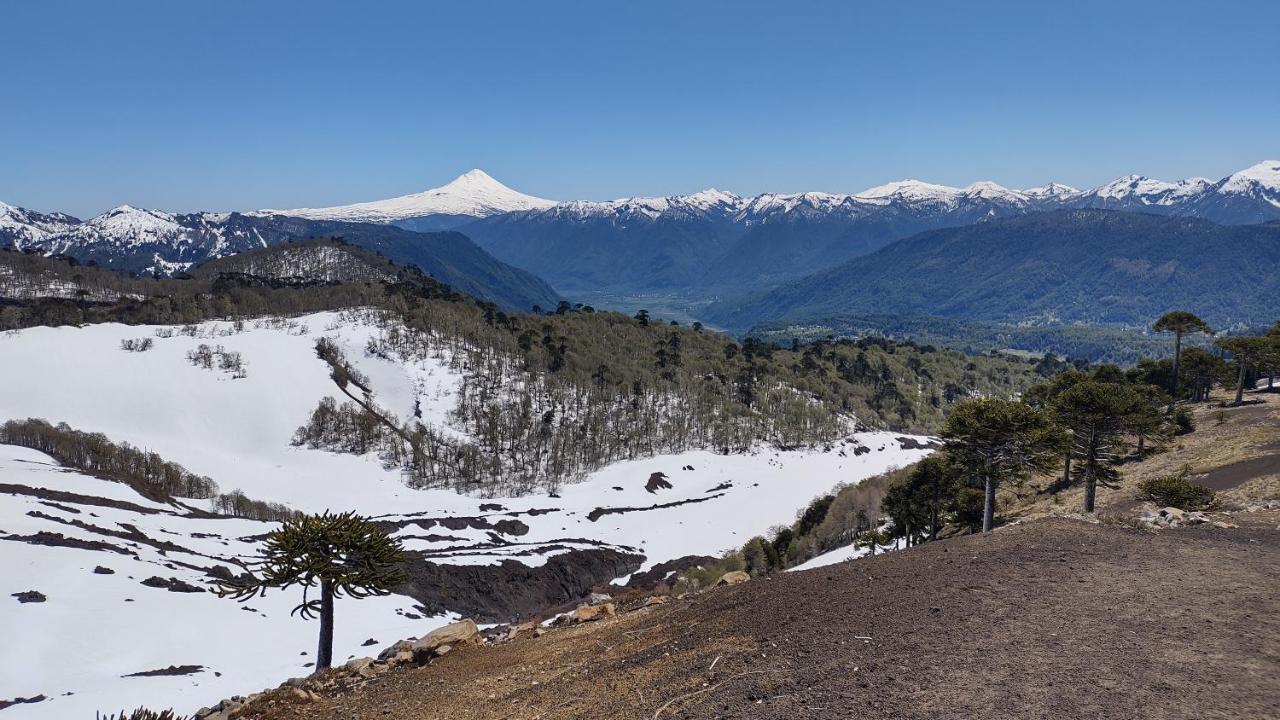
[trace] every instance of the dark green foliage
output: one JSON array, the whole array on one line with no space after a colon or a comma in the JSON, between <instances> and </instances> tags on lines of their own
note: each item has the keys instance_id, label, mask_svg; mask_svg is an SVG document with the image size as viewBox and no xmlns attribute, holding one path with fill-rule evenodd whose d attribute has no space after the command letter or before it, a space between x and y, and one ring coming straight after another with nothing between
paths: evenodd
<instances>
[{"instance_id":1,"label":"dark green foliage","mask_svg":"<svg viewBox=\"0 0 1280 720\"><path fill-rule=\"evenodd\" d=\"M986 399L969 401L955 408L948 418L942 432L948 457L971 482L982 485L985 491L983 530L990 531L994 523L996 487L1003 483L1020 484L1034 474L1049 471L1060 457L1062 438L1048 414L1019 401Z\"/></svg>"},{"instance_id":2,"label":"dark green foliage","mask_svg":"<svg viewBox=\"0 0 1280 720\"><path fill-rule=\"evenodd\" d=\"M1210 489L1189 479L1190 469L1185 467L1175 474L1150 478L1141 482L1139 486L1140 499L1151 501L1161 506L1170 506L1185 510L1195 510L1208 509L1215 506L1215 493Z\"/></svg>"},{"instance_id":3,"label":"dark green foliage","mask_svg":"<svg viewBox=\"0 0 1280 720\"><path fill-rule=\"evenodd\" d=\"M1194 416L1189 408L1179 406L1175 408L1171 416L1171 421L1173 425L1173 431L1175 435L1184 435L1193 432L1196 428Z\"/></svg>"},{"instance_id":4,"label":"dark green foliage","mask_svg":"<svg viewBox=\"0 0 1280 720\"><path fill-rule=\"evenodd\" d=\"M1275 297L1280 296L1280 225L1220 226L1203 220L1095 210L1064 210L921 233L831 269L749 297L727 299L709 306L706 318L726 327L744 329L766 320L786 319L800 321L873 313L935 316L954 319L999 322L1042 321L1145 325L1171 307L1196 305L1204 319L1217 325L1272 322Z\"/></svg>"},{"instance_id":5,"label":"dark green foliage","mask_svg":"<svg viewBox=\"0 0 1280 720\"><path fill-rule=\"evenodd\" d=\"M109 715L96 714L97 720L187 720L188 716L182 716L175 714L174 710L153 711L141 707L131 712L121 711L120 713Z\"/></svg>"},{"instance_id":6,"label":"dark green foliage","mask_svg":"<svg viewBox=\"0 0 1280 720\"><path fill-rule=\"evenodd\" d=\"M1133 386L1120 382L1110 382L1090 379L1066 389L1053 403L1058 422L1071 432L1071 455L1073 462L1073 476L1086 482L1084 512L1094 512L1097 484L1109 485L1117 476L1116 466L1124 456L1126 449L1126 434L1136 430L1156 431L1160 418L1156 405Z\"/></svg>"},{"instance_id":7,"label":"dark green foliage","mask_svg":"<svg viewBox=\"0 0 1280 720\"><path fill-rule=\"evenodd\" d=\"M115 443L102 434L74 430L64 423L53 425L40 419L10 420L0 426L0 442L30 448L48 454L60 463L88 474L125 484L143 496L158 502L176 502L175 498L210 499L216 512L227 515L262 520L283 520L293 516L293 511L283 505L252 500L239 491L220 494L216 483L209 478L191 473L179 464L166 461L155 453L138 449L127 443Z\"/></svg>"},{"instance_id":8,"label":"dark green foliage","mask_svg":"<svg viewBox=\"0 0 1280 720\"><path fill-rule=\"evenodd\" d=\"M1039 357L1036 370L1044 378L1072 366L1078 367L1087 362L1110 362L1128 366L1142 359L1166 354L1171 343L1168 337L1148 332L1144 326L1107 325L1052 322L1022 323L983 321L908 314L897 315L845 313L837 316L818 318L801 322L769 321L758 324L749 331L751 335L776 341L799 335L803 341L831 336L854 338L877 336L897 339L910 338L918 343L938 346L973 354L1025 352ZM1208 347L1210 343L1201 336L1184 337L1185 344Z\"/></svg>"},{"instance_id":9,"label":"dark green foliage","mask_svg":"<svg viewBox=\"0 0 1280 720\"><path fill-rule=\"evenodd\" d=\"M333 601L347 595L357 599L389 595L405 578L400 566L403 551L399 541L390 536L388 529L350 512L331 514L327 511L321 515L305 515L291 519L267 536L258 559L247 565L248 574L221 582L220 594L243 602L266 594L270 588L286 589L296 585L303 588L302 602L292 611L305 619L319 616L321 620L320 642L316 665L318 669L330 666L332 652ZM309 590L319 586L320 598L308 599Z\"/></svg>"},{"instance_id":10,"label":"dark green foliage","mask_svg":"<svg viewBox=\"0 0 1280 720\"><path fill-rule=\"evenodd\" d=\"M911 467L907 474L890 485L882 503L883 512L893 521L891 536L905 538L909 544L926 539L936 539L940 529L949 522L955 522L967 509L968 497L963 477L943 453L938 453L925 458Z\"/></svg>"}]
</instances>

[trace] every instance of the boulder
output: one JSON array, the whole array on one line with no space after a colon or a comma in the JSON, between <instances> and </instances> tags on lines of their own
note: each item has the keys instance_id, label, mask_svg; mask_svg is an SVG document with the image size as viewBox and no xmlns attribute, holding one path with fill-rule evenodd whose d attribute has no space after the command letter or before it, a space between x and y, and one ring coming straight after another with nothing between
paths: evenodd
<instances>
[{"instance_id":1,"label":"boulder","mask_svg":"<svg viewBox=\"0 0 1280 720\"><path fill-rule=\"evenodd\" d=\"M415 641L407 640L401 640L384 649L379 655L377 659L384 660L389 660L393 658L398 654L402 652L412 652Z\"/></svg>"},{"instance_id":2,"label":"boulder","mask_svg":"<svg viewBox=\"0 0 1280 720\"><path fill-rule=\"evenodd\" d=\"M664 604L668 602L668 596L657 595L647 598L643 607L647 607Z\"/></svg>"},{"instance_id":3,"label":"boulder","mask_svg":"<svg viewBox=\"0 0 1280 720\"><path fill-rule=\"evenodd\" d=\"M373 666L374 660L369 657L363 657L350 660L344 665L344 669L349 672L364 677L371 675L374 671Z\"/></svg>"},{"instance_id":4,"label":"boulder","mask_svg":"<svg viewBox=\"0 0 1280 720\"><path fill-rule=\"evenodd\" d=\"M743 571L732 571L722 575L716 583L717 586L734 585L750 580L750 575Z\"/></svg>"},{"instance_id":5,"label":"boulder","mask_svg":"<svg viewBox=\"0 0 1280 720\"><path fill-rule=\"evenodd\" d=\"M412 649L416 652L425 650L432 651L443 645L451 645L476 644L480 642L480 634L476 623L470 619L465 619L436 629L423 636L412 644Z\"/></svg>"},{"instance_id":6,"label":"boulder","mask_svg":"<svg viewBox=\"0 0 1280 720\"><path fill-rule=\"evenodd\" d=\"M603 593L591 593L588 599L589 604L596 605L609 602L612 598L609 594Z\"/></svg>"}]
</instances>

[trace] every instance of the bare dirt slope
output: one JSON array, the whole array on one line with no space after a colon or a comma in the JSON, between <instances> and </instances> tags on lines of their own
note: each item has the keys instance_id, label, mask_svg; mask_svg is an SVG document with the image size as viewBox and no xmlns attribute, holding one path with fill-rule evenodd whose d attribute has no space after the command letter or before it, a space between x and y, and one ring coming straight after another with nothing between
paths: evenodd
<instances>
[{"instance_id":1,"label":"bare dirt slope","mask_svg":"<svg viewBox=\"0 0 1280 720\"><path fill-rule=\"evenodd\" d=\"M781 574L509 643L456 650L425 667L385 672L357 689L305 702L279 691L250 706L245 718L552 720L575 718L1280 718L1280 511L1237 512L1222 518L1240 527L1201 526L1154 532L1066 517L1078 511L1078 488L1057 496L1008 497L1007 518L1023 518L987 536L967 536L812 571ZM1231 505L1280 496L1275 456L1280 449L1280 396L1257 394L1257 404L1222 411L1207 404L1196 409L1199 431L1178 439L1170 451L1125 466L1120 487L1101 492L1099 517L1133 518L1139 480L1188 466Z\"/></svg>"},{"instance_id":2,"label":"bare dirt slope","mask_svg":"<svg viewBox=\"0 0 1280 720\"><path fill-rule=\"evenodd\" d=\"M511 718L953 718L1275 718L1280 704L1280 517L1274 512L1240 514L1238 529L1200 527L1157 534L1113 526L1050 518L869 559L725 588L595 623L489 648L467 648L425 667L388 673L357 691L303 705L282 704L249 718Z\"/></svg>"}]
</instances>

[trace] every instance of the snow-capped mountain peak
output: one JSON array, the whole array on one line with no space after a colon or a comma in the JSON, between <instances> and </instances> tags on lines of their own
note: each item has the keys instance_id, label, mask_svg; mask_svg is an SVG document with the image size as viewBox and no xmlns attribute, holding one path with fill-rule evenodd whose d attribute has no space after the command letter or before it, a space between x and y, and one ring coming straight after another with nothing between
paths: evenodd
<instances>
[{"instance_id":1,"label":"snow-capped mountain peak","mask_svg":"<svg viewBox=\"0 0 1280 720\"><path fill-rule=\"evenodd\" d=\"M1228 176L1217 189L1218 193L1229 192L1246 193L1258 189L1268 190L1274 193L1280 193L1280 160L1267 160Z\"/></svg>"},{"instance_id":2,"label":"snow-capped mountain peak","mask_svg":"<svg viewBox=\"0 0 1280 720\"><path fill-rule=\"evenodd\" d=\"M963 192L957 188L911 179L888 183L867 189L855 195L856 198L867 200L943 201L942 202L952 201Z\"/></svg>"},{"instance_id":3,"label":"snow-capped mountain peak","mask_svg":"<svg viewBox=\"0 0 1280 720\"><path fill-rule=\"evenodd\" d=\"M320 208L303 208L288 210L263 210L260 214L279 214L310 219L381 223L390 223L433 215L483 217L507 212L545 208L554 205L554 201L527 195L514 190L496 180L480 169L472 169L445 185L408 195L383 200Z\"/></svg>"},{"instance_id":4,"label":"snow-capped mountain peak","mask_svg":"<svg viewBox=\"0 0 1280 720\"><path fill-rule=\"evenodd\" d=\"M1055 182L1051 182L1045 185L1022 190L1021 193L1029 197L1036 199L1058 199L1067 197L1078 194L1079 190L1071 186Z\"/></svg>"}]
</instances>

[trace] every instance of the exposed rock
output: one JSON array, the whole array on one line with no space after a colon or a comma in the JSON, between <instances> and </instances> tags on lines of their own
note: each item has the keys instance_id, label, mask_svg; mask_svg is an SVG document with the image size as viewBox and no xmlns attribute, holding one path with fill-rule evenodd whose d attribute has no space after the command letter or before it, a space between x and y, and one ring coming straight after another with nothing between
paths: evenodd
<instances>
[{"instance_id":1,"label":"exposed rock","mask_svg":"<svg viewBox=\"0 0 1280 720\"><path fill-rule=\"evenodd\" d=\"M344 669L352 673L362 676L367 676L373 674L374 670L374 660L369 657L354 658L343 665Z\"/></svg>"},{"instance_id":2,"label":"exposed rock","mask_svg":"<svg viewBox=\"0 0 1280 720\"><path fill-rule=\"evenodd\" d=\"M99 574L106 575L113 574L116 572L110 568L103 566L96 566L93 571L94 574Z\"/></svg>"},{"instance_id":3,"label":"exposed rock","mask_svg":"<svg viewBox=\"0 0 1280 720\"><path fill-rule=\"evenodd\" d=\"M42 593L36 590L30 590L22 592L14 593L11 595L17 599L19 603L44 603L48 598Z\"/></svg>"},{"instance_id":4,"label":"exposed rock","mask_svg":"<svg viewBox=\"0 0 1280 720\"><path fill-rule=\"evenodd\" d=\"M658 595L648 597L643 606L648 607L667 603L669 599L668 596Z\"/></svg>"},{"instance_id":5,"label":"exposed rock","mask_svg":"<svg viewBox=\"0 0 1280 720\"><path fill-rule=\"evenodd\" d=\"M668 480L666 475L660 471L652 473L645 486L646 491L652 494L661 489L670 489L674 486Z\"/></svg>"},{"instance_id":6,"label":"exposed rock","mask_svg":"<svg viewBox=\"0 0 1280 720\"><path fill-rule=\"evenodd\" d=\"M750 575L743 571L731 571L722 575L716 583L717 586L730 585L735 585L750 580Z\"/></svg>"},{"instance_id":7,"label":"exposed rock","mask_svg":"<svg viewBox=\"0 0 1280 720\"><path fill-rule=\"evenodd\" d=\"M588 599L589 604L596 605L608 602L613 599L611 595L604 593L596 593L592 592Z\"/></svg>"},{"instance_id":8,"label":"exposed rock","mask_svg":"<svg viewBox=\"0 0 1280 720\"><path fill-rule=\"evenodd\" d=\"M177 578L170 578L166 579L158 576L153 576L141 582L144 586L166 589L171 592L188 593L194 593L205 592L205 589L191 584Z\"/></svg>"},{"instance_id":9,"label":"exposed rock","mask_svg":"<svg viewBox=\"0 0 1280 720\"><path fill-rule=\"evenodd\" d=\"M587 605L581 606L568 615L569 621L573 623L581 623L595 621L607 616L614 616L616 613L616 609L613 603L605 603L598 605Z\"/></svg>"}]
</instances>

